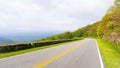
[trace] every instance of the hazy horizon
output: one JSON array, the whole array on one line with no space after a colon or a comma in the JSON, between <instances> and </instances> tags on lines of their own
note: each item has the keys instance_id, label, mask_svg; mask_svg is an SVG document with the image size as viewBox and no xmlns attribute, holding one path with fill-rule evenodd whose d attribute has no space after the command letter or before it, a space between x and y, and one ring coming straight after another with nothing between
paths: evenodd
<instances>
[{"instance_id":1,"label":"hazy horizon","mask_svg":"<svg viewBox=\"0 0 120 68\"><path fill-rule=\"evenodd\" d=\"M34 36L38 34L36 33L42 34L40 33L44 33L40 36L42 36L45 35L45 37L47 37L47 35L44 34L49 34L49 36L59 33L61 33L67 31L73 31L77 29L87 25L90 24L94 23L102 19L102 18L105 14L108 8L112 5L113 5L113 0L76 0L0 0L0 37L9 37L10 35L14 38L13 39L16 37L12 35L15 35L20 36L23 34L27 35L26 36L30 34L35 34L30 36L32 38L31 36Z\"/></svg>"},{"instance_id":2,"label":"hazy horizon","mask_svg":"<svg viewBox=\"0 0 120 68\"><path fill-rule=\"evenodd\" d=\"M8 40L10 40L14 42L31 42L37 40L38 40L51 36L61 33L59 32L50 32L52 33L48 32L44 32L38 33L40 32L36 33L38 32L32 33L33 32L29 33L22 33L18 34L20 33L7 34L1 34L0 39L2 38Z\"/></svg>"}]
</instances>

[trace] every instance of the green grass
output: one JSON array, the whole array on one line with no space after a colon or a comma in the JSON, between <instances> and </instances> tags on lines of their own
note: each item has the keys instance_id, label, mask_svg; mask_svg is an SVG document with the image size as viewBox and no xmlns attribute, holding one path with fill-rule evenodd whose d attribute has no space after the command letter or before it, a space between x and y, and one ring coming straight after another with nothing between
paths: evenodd
<instances>
[{"instance_id":1,"label":"green grass","mask_svg":"<svg viewBox=\"0 0 120 68\"><path fill-rule=\"evenodd\" d=\"M97 39L101 53L102 53L102 55L106 68L120 68L120 45L117 45L113 43L111 43L108 41L101 39Z\"/></svg>"},{"instance_id":2,"label":"green grass","mask_svg":"<svg viewBox=\"0 0 120 68\"><path fill-rule=\"evenodd\" d=\"M23 50L13 52L3 53L0 54L0 58L3 58L16 55L22 54L30 52L39 50L52 47L59 46L64 44L68 44L76 41L72 41L70 42L65 42L57 44L50 45L46 46L37 47ZM78 40L77 39L77 41L78 41Z\"/></svg>"}]
</instances>

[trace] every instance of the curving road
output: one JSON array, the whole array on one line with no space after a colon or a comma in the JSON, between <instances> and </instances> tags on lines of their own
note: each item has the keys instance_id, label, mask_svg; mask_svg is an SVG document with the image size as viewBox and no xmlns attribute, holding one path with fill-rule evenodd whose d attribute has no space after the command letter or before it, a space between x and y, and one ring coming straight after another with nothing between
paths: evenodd
<instances>
[{"instance_id":1,"label":"curving road","mask_svg":"<svg viewBox=\"0 0 120 68\"><path fill-rule=\"evenodd\" d=\"M33 52L20 55L10 57L6 58L0 59L0 68L104 68L104 67L101 56L99 50L97 43L95 40L96 39L92 39L88 38L89 39L80 40L82 41L77 41L72 43L66 44L59 46L50 48L37 51Z\"/></svg>"}]
</instances>

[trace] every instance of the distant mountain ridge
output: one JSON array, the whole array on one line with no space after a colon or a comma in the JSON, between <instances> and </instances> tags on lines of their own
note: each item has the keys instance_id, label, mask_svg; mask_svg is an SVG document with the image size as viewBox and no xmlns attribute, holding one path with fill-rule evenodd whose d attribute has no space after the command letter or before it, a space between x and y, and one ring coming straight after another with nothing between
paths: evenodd
<instances>
[{"instance_id":1,"label":"distant mountain ridge","mask_svg":"<svg viewBox=\"0 0 120 68\"><path fill-rule=\"evenodd\" d=\"M0 43L6 42L9 43L13 42L16 43L21 43L32 42L36 40L37 40L51 36L52 36L59 33L60 32L37 32L33 33L35 32L31 32L29 33L19 33L7 34L9 33L5 34L1 34L0 37Z\"/></svg>"},{"instance_id":2,"label":"distant mountain ridge","mask_svg":"<svg viewBox=\"0 0 120 68\"><path fill-rule=\"evenodd\" d=\"M0 36L0 44L3 43L12 43L15 42L11 40L6 38L1 38Z\"/></svg>"}]
</instances>

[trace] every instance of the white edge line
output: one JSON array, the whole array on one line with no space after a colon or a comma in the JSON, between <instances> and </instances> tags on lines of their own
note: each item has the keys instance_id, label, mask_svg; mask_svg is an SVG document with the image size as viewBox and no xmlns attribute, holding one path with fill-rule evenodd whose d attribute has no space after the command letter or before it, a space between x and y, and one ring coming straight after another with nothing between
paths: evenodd
<instances>
[{"instance_id":1,"label":"white edge line","mask_svg":"<svg viewBox=\"0 0 120 68\"><path fill-rule=\"evenodd\" d=\"M96 42L98 53L100 61L101 68L105 68L102 58L99 47L98 48L98 44L96 40L95 39Z\"/></svg>"}]
</instances>

